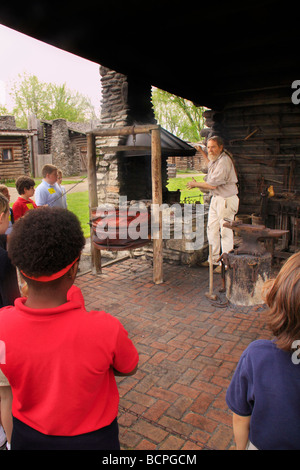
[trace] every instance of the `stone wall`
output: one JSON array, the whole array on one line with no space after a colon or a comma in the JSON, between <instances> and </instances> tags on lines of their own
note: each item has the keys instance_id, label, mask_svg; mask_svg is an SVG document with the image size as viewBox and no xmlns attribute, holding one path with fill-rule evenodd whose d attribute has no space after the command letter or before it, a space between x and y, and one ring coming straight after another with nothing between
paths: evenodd
<instances>
[{"instance_id":1,"label":"stone wall","mask_svg":"<svg viewBox=\"0 0 300 470\"><path fill-rule=\"evenodd\" d=\"M17 129L16 128L15 117L10 115L5 115L7 116L0 116L0 129L5 130Z\"/></svg>"},{"instance_id":2,"label":"stone wall","mask_svg":"<svg viewBox=\"0 0 300 470\"><path fill-rule=\"evenodd\" d=\"M76 153L76 145L72 144L69 137L69 132L66 119L55 119L52 123L52 133L51 148L52 160L53 164L62 170L63 176L70 176L78 174L78 157Z\"/></svg>"}]
</instances>

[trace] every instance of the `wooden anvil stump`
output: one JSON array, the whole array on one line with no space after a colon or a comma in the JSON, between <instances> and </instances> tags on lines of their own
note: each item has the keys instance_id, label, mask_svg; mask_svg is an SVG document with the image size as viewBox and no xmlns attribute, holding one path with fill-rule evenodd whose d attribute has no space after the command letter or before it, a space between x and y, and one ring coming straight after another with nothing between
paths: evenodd
<instances>
[{"instance_id":1,"label":"wooden anvil stump","mask_svg":"<svg viewBox=\"0 0 300 470\"><path fill-rule=\"evenodd\" d=\"M277 239L289 231L268 229L264 226L246 224L225 219L226 221L223 226L238 232L241 242L237 248L228 253L222 254L222 262L227 266L226 275L226 296L229 301L237 305L249 306L264 303L262 296L262 290L264 283L271 277L272 253L268 252L262 242L266 239Z\"/></svg>"},{"instance_id":2,"label":"wooden anvil stump","mask_svg":"<svg viewBox=\"0 0 300 470\"><path fill-rule=\"evenodd\" d=\"M226 277L226 296L229 301L236 305L250 306L264 303L262 296L262 288L264 284L271 276L271 265L272 257L271 253L267 252L261 255L237 254L230 252L223 259L227 266Z\"/></svg>"}]
</instances>

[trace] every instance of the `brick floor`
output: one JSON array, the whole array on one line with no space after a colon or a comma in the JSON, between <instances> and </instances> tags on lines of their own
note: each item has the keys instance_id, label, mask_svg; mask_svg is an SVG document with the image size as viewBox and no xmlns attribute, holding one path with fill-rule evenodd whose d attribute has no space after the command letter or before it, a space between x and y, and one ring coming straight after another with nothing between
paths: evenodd
<instances>
[{"instance_id":1,"label":"brick floor","mask_svg":"<svg viewBox=\"0 0 300 470\"><path fill-rule=\"evenodd\" d=\"M82 290L88 310L95 309L105 310L118 318L127 330L138 350L140 356L139 369L133 377L116 377L120 395L119 420L121 449L141 450L198 450L205 449L226 450L233 445L231 415L225 403L225 394L240 355L250 342L258 338L271 338L264 321L264 306L238 307L230 305L219 307L207 299L204 294L208 289L208 269L164 264L164 284L154 285L152 279L152 267L149 262L139 259L129 259L104 268L102 274L97 276L91 273L81 274L75 282ZM219 275L214 275L216 294L221 281Z\"/></svg>"}]
</instances>

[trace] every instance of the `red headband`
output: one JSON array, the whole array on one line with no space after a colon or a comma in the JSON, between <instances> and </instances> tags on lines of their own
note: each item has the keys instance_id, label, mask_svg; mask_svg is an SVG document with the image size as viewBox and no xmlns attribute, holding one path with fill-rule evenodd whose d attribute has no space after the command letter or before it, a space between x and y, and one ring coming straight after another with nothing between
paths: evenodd
<instances>
[{"instance_id":1,"label":"red headband","mask_svg":"<svg viewBox=\"0 0 300 470\"><path fill-rule=\"evenodd\" d=\"M54 280L55 280L61 277L66 273L67 273L70 268L78 261L79 257L77 257L73 262L61 270L53 274L48 276L32 277L31 277L20 270L21 273L26 277L32 280L38 281L41 282L48 282Z\"/></svg>"}]
</instances>

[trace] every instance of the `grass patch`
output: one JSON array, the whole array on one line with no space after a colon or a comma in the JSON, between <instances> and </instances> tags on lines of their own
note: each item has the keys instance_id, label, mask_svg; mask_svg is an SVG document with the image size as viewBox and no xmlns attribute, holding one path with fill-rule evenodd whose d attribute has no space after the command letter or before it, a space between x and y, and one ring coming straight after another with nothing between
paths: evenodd
<instances>
[{"instance_id":1,"label":"grass patch","mask_svg":"<svg viewBox=\"0 0 300 470\"><path fill-rule=\"evenodd\" d=\"M78 218L80 222L85 238L90 237L90 226L88 225L89 221L89 200L88 191L84 191L86 192L67 193L67 205L69 210L75 214Z\"/></svg>"},{"instance_id":2,"label":"grass patch","mask_svg":"<svg viewBox=\"0 0 300 470\"><path fill-rule=\"evenodd\" d=\"M190 203L199 202L203 204L203 193L197 188L190 189L190 190L186 188L187 182L192 181L192 177L188 177L184 178L178 177L180 178L170 178L168 181L167 187L169 191L175 191L180 190L181 195L180 200L181 203ZM200 182L204 180L205 174L201 175L193 177L196 181Z\"/></svg>"},{"instance_id":3,"label":"grass patch","mask_svg":"<svg viewBox=\"0 0 300 470\"><path fill-rule=\"evenodd\" d=\"M176 173L179 174L199 174L199 171L191 169L185 168L187 169L176 169Z\"/></svg>"}]
</instances>

